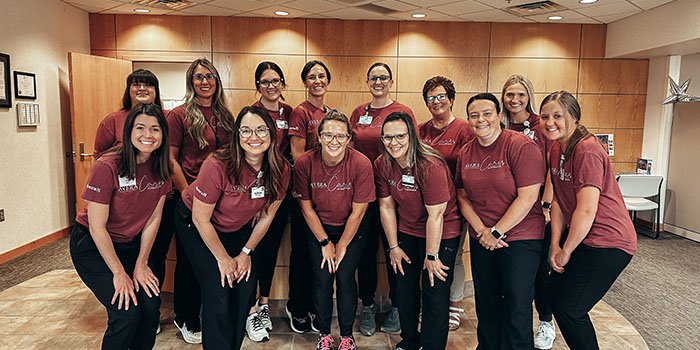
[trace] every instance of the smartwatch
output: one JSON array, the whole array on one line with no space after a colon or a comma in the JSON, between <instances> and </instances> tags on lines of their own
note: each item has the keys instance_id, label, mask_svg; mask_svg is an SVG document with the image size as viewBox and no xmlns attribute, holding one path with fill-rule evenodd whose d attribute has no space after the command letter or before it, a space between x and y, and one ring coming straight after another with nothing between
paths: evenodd
<instances>
[{"instance_id":1,"label":"smartwatch","mask_svg":"<svg viewBox=\"0 0 700 350\"><path fill-rule=\"evenodd\" d=\"M435 261L439 259L438 254L434 254L426 253L426 259L429 261Z\"/></svg>"},{"instance_id":2,"label":"smartwatch","mask_svg":"<svg viewBox=\"0 0 700 350\"><path fill-rule=\"evenodd\" d=\"M544 201L546 202L542 202L541 207L544 209L551 209L551 204L552 203Z\"/></svg>"},{"instance_id":3,"label":"smartwatch","mask_svg":"<svg viewBox=\"0 0 700 350\"><path fill-rule=\"evenodd\" d=\"M244 246L241 251L247 255L250 256L252 252L252 250L248 248L245 246Z\"/></svg>"},{"instance_id":4,"label":"smartwatch","mask_svg":"<svg viewBox=\"0 0 700 350\"><path fill-rule=\"evenodd\" d=\"M505 238L505 235L499 232L495 227L492 227L491 230L492 231L490 231L493 236L494 237L498 240Z\"/></svg>"},{"instance_id":5,"label":"smartwatch","mask_svg":"<svg viewBox=\"0 0 700 350\"><path fill-rule=\"evenodd\" d=\"M330 242L329 238L328 237L324 238L325 239L319 241L320 246L323 247L327 246Z\"/></svg>"}]
</instances>

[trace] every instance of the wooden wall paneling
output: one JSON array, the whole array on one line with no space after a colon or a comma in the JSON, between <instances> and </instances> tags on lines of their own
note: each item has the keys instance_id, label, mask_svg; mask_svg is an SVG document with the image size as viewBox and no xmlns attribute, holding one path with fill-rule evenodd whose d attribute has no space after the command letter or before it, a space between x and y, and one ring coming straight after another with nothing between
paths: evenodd
<instances>
[{"instance_id":1,"label":"wooden wall paneling","mask_svg":"<svg viewBox=\"0 0 700 350\"><path fill-rule=\"evenodd\" d=\"M211 32L210 17L202 16L149 16L127 15L116 15L116 39L117 49L122 50L180 51L211 51Z\"/></svg>"},{"instance_id":2,"label":"wooden wall paneling","mask_svg":"<svg viewBox=\"0 0 700 350\"><path fill-rule=\"evenodd\" d=\"M430 120L432 117L426 106L421 93L417 92L405 93L407 92L401 92L396 94L396 100L409 107L413 111L418 123L421 123ZM458 92L456 95L455 102L452 110L454 115L462 118L466 118L466 104L469 98L477 92Z\"/></svg>"},{"instance_id":3,"label":"wooden wall paneling","mask_svg":"<svg viewBox=\"0 0 700 350\"><path fill-rule=\"evenodd\" d=\"M332 88L326 93L324 102L330 107L334 108L343 113L349 118L354 109L361 104L371 101L371 95L367 92L357 92L335 91Z\"/></svg>"},{"instance_id":4,"label":"wooden wall paneling","mask_svg":"<svg viewBox=\"0 0 700 350\"><path fill-rule=\"evenodd\" d=\"M260 96L254 89L239 90L225 89L224 91L229 109L234 116L234 118L244 106L250 105L259 100ZM284 102L294 107L306 99L306 95L304 91L287 91L282 94L286 97Z\"/></svg>"},{"instance_id":5,"label":"wooden wall paneling","mask_svg":"<svg viewBox=\"0 0 700 350\"><path fill-rule=\"evenodd\" d=\"M521 74L526 76L534 85L535 92L540 93L549 93L554 91L563 89L572 92L576 92L576 86L578 67L578 60L574 59L547 59L541 58L537 59L517 58L492 58L490 61L489 70L488 91L501 91L504 83L512 74Z\"/></svg>"},{"instance_id":6,"label":"wooden wall paneling","mask_svg":"<svg viewBox=\"0 0 700 350\"><path fill-rule=\"evenodd\" d=\"M615 129L614 132L615 151L614 162L636 162L641 155L643 138L643 129Z\"/></svg>"},{"instance_id":7,"label":"wooden wall paneling","mask_svg":"<svg viewBox=\"0 0 700 350\"><path fill-rule=\"evenodd\" d=\"M95 49L91 50L91 52L92 55L105 57L112 58L117 58L117 51L111 50L96 50Z\"/></svg>"},{"instance_id":8,"label":"wooden wall paneling","mask_svg":"<svg viewBox=\"0 0 700 350\"><path fill-rule=\"evenodd\" d=\"M607 27L605 24L582 24L581 45L581 58L605 58Z\"/></svg>"},{"instance_id":9,"label":"wooden wall paneling","mask_svg":"<svg viewBox=\"0 0 700 350\"><path fill-rule=\"evenodd\" d=\"M636 166L637 166L636 162L612 162L611 165L614 173L635 173L636 171Z\"/></svg>"},{"instance_id":10,"label":"wooden wall paneling","mask_svg":"<svg viewBox=\"0 0 700 350\"><path fill-rule=\"evenodd\" d=\"M582 112L582 118L581 123L592 128L644 128L645 99L645 95L604 95L580 94L578 99Z\"/></svg>"},{"instance_id":11,"label":"wooden wall paneling","mask_svg":"<svg viewBox=\"0 0 700 350\"><path fill-rule=\"evenodd\" d=\"M412 56L445 57L488 57L490 23L468 22L423 22L401 21L399 25L399 56L403 57Z\"/></svg>"},{"instance_id":12,"label":"wooden wall paneling","mask_svg":"<svg viewBox=\"0 0 700 350\"><path fill-rule=\"evenodd\" d=\"M307 55L351 55L384 56L396 56L398 44L398 21L368 21L364 20L354 21L315 19L307 19Z\"/></svg>"},{"instance_id":13,"label":"wooden wall paneling","mask_svg":"<svg viewBox=\"0 0 700 350\"><path fill-rule=\"evenodd\" d=\"M187 52L173 51L140 51L120 50L116 52L117 58L130 60L133 61L167 62L186 62L188 63L200 58L206 58L211 60L212 56L210 51L197 51L199 52L191 51Z\"/></svg>"},{"instance_id":14,"label":"wooden wall paneling","mask_svg":"<svg viewBox=\"0 0 700 350\"><path fill-rule=\"evenodd\" d=\"M270 294L270 299L277 300L286 300L289 296L289 268L286 266L279 266L275 268L275 269L271 285Z\"/></svg>"},{"instance_id":15,"label":"wooden wall paneling","mask_svg":"<svg viewBox=\"0 0 700 350\"><path fill-rule=\"evenodd\" d=\"M304 88L300 78L300 73L305 63L305 57L297 55L274 55L213 53L213 62L221 77L222 83L225 88L246 89L255 89L255 70L258 64L263 61L272 61L278 64L284 73L288 90L303 90Z\"/></svg>"},{"instance_id":16,"label":"wooden wall paneling","mask_svg":"<svg viewBox=\"0 0 700 350\"><path fill-rule=\"evenodd\" d=\"M621 62L620 79L620 93L625 94L637 94L646 95L648 74L648 60L624 60Z\"/></svg>"},{"instance_id":17,"label":"wooden wall paneling","mask_svg":"<svg viewBox=\"0 0 700 350\"><path fill-rule=\"evenodd\" d=\"M396 57L338 56L309 56L307 60L312 60L316 59L325 63L331 73L331 81L329 87L329 91L343 91L366 92L368 99L370 98L367 82L367 71L372 64L376 62L383 62L389 65L392 70L394 85L391 90L395 92L397 84L397 61Z\"/></svg>"},{"instance_id":18,"label":"wooden wall paneling","mask_svg":"<svg viewBox=\"0 0 700 350\"><path fill-rule=\"evenodd\" d=\"M90 46L92 50L98 49L107 50L112 50L116 49L115 17L113 14L100 14L90 13L89 18Z\"/></svg>"},{"instance_id":19,"label":"wooden wall paneling","mask_svg":"<svg viewBox=\"0 0 700 350\"><path fill-rule=\"evenodd\" d=\"M578 92L583 93L629 94L646 94L646 90L648 70L648 60L610 60L582 59L579 74L579 83Z\"/></svg>"},{"instance_id":20,"label":"wooden wall paneling","mask_svg":"<svg viewBox=\"0 0 700 350\"><path fill-rule=\"evenodd\" d=\"M300 19L263 18L227 17L212 17L212 43L214 52L254 53L279 55L284 54L304 54L306 34L305 27L305 21Z\"/></svg>"},{"instance_id":21,"label":"wooden wall paneling","mask_svg":"<svg viewBox=\"0 0 700 350\"><path fill-rule=\"evenodd\" d=\"M564 58L578 58L579 54L581 31L581 24L529 23L491 23L491 37L490 57L519 57Z\"/></svg>"},{"instance_id":22,"label":"wooden wall paneling","mask_svg":"<svg viewBox=\"0 0 700 350\"><path fill-rule=\"evenodd\" d=\"M426 80L438 75L444 76L450 79L458 92L473 91L485 91L487 84L487 79L488 63L486 58L405 58L401 57L398 59L397 82L397 87L399 92L421 92Z\"/></svg>"}]
</instances>

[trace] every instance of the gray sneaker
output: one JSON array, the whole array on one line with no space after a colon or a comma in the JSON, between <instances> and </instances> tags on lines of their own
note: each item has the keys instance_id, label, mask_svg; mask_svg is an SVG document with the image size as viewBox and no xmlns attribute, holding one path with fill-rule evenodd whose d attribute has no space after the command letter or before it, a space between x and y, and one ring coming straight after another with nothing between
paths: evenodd
<instances>
[{"instance_id":1,"label":"gray sneaker","mask_svg":"<svg viewBox=\"0 0 700 350\"><path fill-rule=\"evenodd\" d=\"M401 328L399 319L399 315L398 308L392 307L388 313L387 313L385 318L380 327L380 331L391 334L397 334L401 332Z\"/></svg>"},{"instance_id":2,"label":"gray sneaker","mask_svg":"<svg viewBox=\"0 0 700 350\"><path fill-rule=\"evenodd\" d=\"M368 336L372 336L376 330L376 326L375 317L378 310L378 305L374 304L370 306L363 306L361 312L360 327L360 331L362 335Z\"/></svg>"}]
</instances>

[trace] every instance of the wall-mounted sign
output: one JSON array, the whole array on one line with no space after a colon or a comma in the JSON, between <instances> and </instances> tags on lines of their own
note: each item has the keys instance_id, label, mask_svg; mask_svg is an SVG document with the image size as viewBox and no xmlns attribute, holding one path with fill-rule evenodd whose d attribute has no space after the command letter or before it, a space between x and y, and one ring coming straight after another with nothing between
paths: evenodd
<instances>
[{"instance_id":1,"label":"wall-mounted sign","mask_svg":"<svg viewBox=\"0 0 700 350\"><path fill-rule=\"evenodd\" d=\"M15 96L17 98L36 99L36 79L35 74L31 73L15 71L14 74Z\"/></svg>"}]
</instances>

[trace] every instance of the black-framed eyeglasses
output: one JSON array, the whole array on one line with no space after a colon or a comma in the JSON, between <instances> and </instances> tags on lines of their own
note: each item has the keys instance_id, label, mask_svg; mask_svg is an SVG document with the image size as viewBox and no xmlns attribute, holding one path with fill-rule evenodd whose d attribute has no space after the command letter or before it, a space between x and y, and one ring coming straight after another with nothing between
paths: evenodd
<instances>
[{"instance_id":1,"label":"black-framed eyeglasses","mask_svg":"<svg viewBox=\"0 0 700 350\"><path fill-rule=\"evenodd\" d=\"M268 136L269 132L269 128L268 127L264 127L260 126L262 127L257 127L256 129L252 129L247 127L241 127L239 130L241 137L246 138L250 138L253 134L253 133L260 138L264 138Z\"/></svg>"},{"instance_id":2,"label":"black-framed eyeglasses","mask_svg":"<svg viewBox=\"0 0 700 350\"><path fill-rule=\"evenodd\" d=\"M370 76L368 79L369 82L376 82L376 80L380 80L382 83L387 81L391 79L390 78L388 75L381 75L377 76Z\"/></svg>"},{"instance_id":3,"label":"black-framed eyeglasses","mask_svg":"<svg viewBox=\"0 0 700 350\"><path fill-rule=\"evenodd\" d=\"M389 144L394 140L395 140L400 143L401 143L405 142L408 138L408 133L399 133L401 134L389 135L382 135L381 137L381 141L385 144Z\"/></svg>"},{"instance_id":4,"label":"black-framed eyeglasses","mask_svg":"<svg viewBox=\"0 0 700 350\"><path fill-rule=\"evenodd\" d=\"M201 82L205 79L210 82L216 80L216 75L212 73L208 73L206 74L195 74L193 75L193 79L199 82Z\"/></svg>"},{"instance_id":5,"label":"black-framed eyeglasses","mask_svg":"<svg viewBox=\"0 0 700 350\"><path fill-rule=\"evenodd\" d=\"M274 87L279 87L282 82L283 84L283 80L281 79L275 78L271 80L258 80L257 83L263 87L267 88L268 87L271 85Z\"/></svg>"},{"instance_id":6,"label":"black-framed eyeglasses","mask_svg":"<svg viewBox=\"0 0 700 350\"><path fill-rule=\"evenodd\" d=\"M343 143L349 139L350 135L344 133L340 134L334 134L330 132L321 132L320 135L321 139L325 142L331 142L335 138L339 143Z\"/></svg>"},{"instance_id":7,"label":"black-framed eyeglasses","mask_svg":"<svg viewBox=\"0 0 700 350\"><path fill-rule=\"evenodd\" d=\"M448 97L447 94L440 94L432 96L427 96L426 99L427 102L430 103L434 102L436 100L441 102L447 100Z\"/></svg>"}]
</instances>

